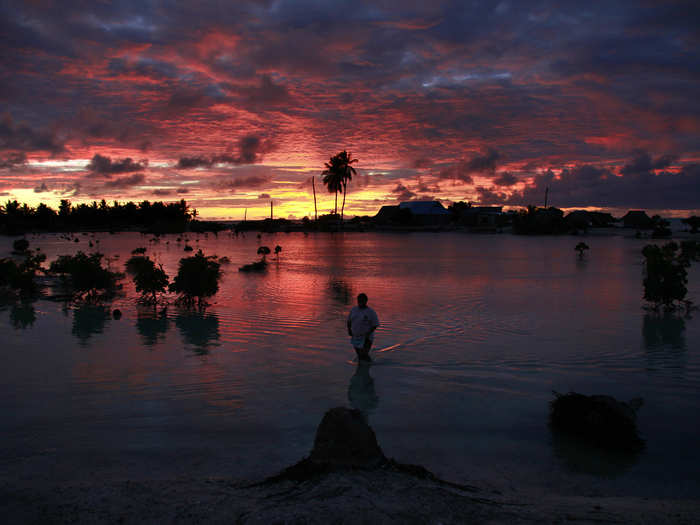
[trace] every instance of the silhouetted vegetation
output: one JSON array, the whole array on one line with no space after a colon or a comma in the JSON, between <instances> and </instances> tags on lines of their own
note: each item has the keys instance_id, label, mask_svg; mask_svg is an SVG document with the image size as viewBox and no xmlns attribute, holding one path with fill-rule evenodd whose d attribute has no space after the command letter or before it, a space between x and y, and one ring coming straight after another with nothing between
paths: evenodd
<instances>
[{"instance_id":1,"label":"silhouetted vegetation","mask_svg":"<svg viewBox=\"0 0 700 525\"><path fill-rule=\"evenodd\" d=\"M589 246L584 242L580 242L576 245L575 249L578 253L579 258L583 259L585 251L589 250Z\"/></svg>"},{"instance_id":2,"label":"silhouetted vegetation","mask_svg":"<svg viewBox=\"0 0 700 525\"><path fill-rule=\"evenodd\" d=\"M565 233L567 229L562 210L553 207L545 208L540 208L532 206L528 206L527 210L522 210L513 216L513 231L517 234L548 234Z\"/></svg>"},{"instance_id":3,"label":"silhouetted vegetation","mask_svg":"<svg viewBox=\"0 0 700 525\"><path fill-rule=\"evenodd\" d=\"M653 304L655 308L663 305L668 311L682 304L689 308L691 302L685 300L687 292L687 269L692 261L698 260L700 256L700 249L696 241L684 241L680 246L673 241L662 246L654 245L648 245L643 248L642 253L645 258L644 268L645 272L644 283L644 299Z\"/></svg>"},{"instance_id":4,"label":"silhouetted vegetation","mask_svg":"<svg viewBox=\"0 0 700 525\"><path fill-rule=\"evenodd\" d=\"M602 448L634 452L644 447L644 443L637 433L636 420L636 412L642 404L642 400L638 398L627 403L618 401L612 397L603 395L595 395L589 396L573 392L563 395L555 392L555 398L550 404L550 423L553 428L579 437L591 444Z\"/></svg>"},{"instance_id":5,"label":"silhouetted vegetation","mask_svg":"<svg viewBox=\"0 0 700 525\"><path fill-rule=\"evenodd\" d=\"M142 255L145 253L147 249L144 247L139 247L132 250L131 254L134 255Z\"/></svg>"},{"instance_id":6,"label":"silhouetted vegetation","mask_svg":"<svg viewBox=\"0 0 700 525\"><path fill-rule=\"evenodd\" d=\"M180 259L178 273L169 287L170 291L180 294L180 301L186 304L194 304L195 298L200 306L204 304L204 299L217 293L222 272L215 256L205 256L200 249L194 256L184 258Z\"/></svg>"},{"instance_id":7,"label":"silhouetted vegetation","mask_svg":"<svg viewBox=\"0 0 700 525\"><path fill-rule=\"evenodd\" d=\"M698 231L700 227L700 217L694 216L690 217L682 220L682 223L686 224L691 227L691 233L698 233Z\"/></svg>"},{"instance_id":8,"label":"silhouetted vegetation","mask_svg":"<svg viewBox=\"0 0 700 525\"><path fill-rule=\"evenodd\" d=\"M260 246L257 251L257 254L262 256L262 260L264 261L266 260L266 256L271 253L271 251L269 247L265 246Z\"/></svg>"},{"instance_id":9,"label":"silhouetted vegetation","mask_svg":"<svg viewBox=\"0 0 700 525\"><path fill-rule=\"evenodd\" d=\"M37 252L27 251L24 260L19 263L12 259L6 258L0 259L0 288L5 288L12 292L18 292L22 294L27 294L35 292L37 288L35 280L36 273L41 270L41 265L46 259L45 255Z\"/></svg>"},{"instance_id":10,"label":"silhouetted vegetation","mask_svg":"<svg viewBox=\"0 0 700 525\"><path fill-rule=\"evenodd\" d=\"M670 222L666 220L655 214L652 218L653 225L652 238L670 238L672 233L669 227Z\"/></svg>"},{"instance_id":11,"label":"silhouetted vegetation","mask_svg":"<svg viewBox=\"0 0 700 525\"><path fill-rule=\"evenodd\" d=\"M101 292L106 295L112 294L116 289L118 280L123 276L119 273L110 271L102 266L103 253L95 253L88 255L79 250L74 256L62 255L50 264L49 272L62 276L76 297L88 300L96 300Z\"/></svg>"},{"instance_id":12,"label":"silhouetted vegetation","mask_svg":"<svg viewBox=\"0 0 700 525\"><path fill-rule=\"evenodd\" d=\"M157 301L157 294L165 293L169 284L169 280L161 265L157 266L149 257L140 256L133 256L127 263L127 268L132 270L136 291L141 293L141 300L145 302L151 302L155 304Z\"/></svg>"},{"instance_id":13,"label":"silhouetted vegetation","mask_svg":"<svg viewBox=\"0 0 700 525\"><path fill-rule=\"evenodd\" d=\"M16 253L22 253L26 252L29 247L29 242L27 239L21 238L23 239L18 239L14 241L13 242L13 251Z\"/></svg>"},{"instance_id":14,"label":"silhouetted vegetation","mask_svg":"<svg viewBox=\"0 0 700 525\"><path fill-rule=\"evenodd\" d=\"M0 207L0 233L15 234L31 231L78 231L82 230L107 231L138 229L158 233L174 233L184 231L192 222L192 214L185 200L170 203L143 201L139 203L128 202L123 204L116 201L110 206L105 200L73 206L69 200L62 200L57 211L42 203L35 208L26 204L20 205L15 199ZM203 223L197 225L198 230L213 229L220 229L221 225L214 223Z\"/></svg>"},{"instance_id":15,"label":"silhouetted vegetation","mask_svg":"<svg viewBox=\"0 0 700 525\"><path fill-rule=\"evenodd\" d=\"M326 169L322 172L323 182L327 187L329 193L335 193L335 200L334 215L337 216L338 193L343 192L343 201L341 209L340 220L342 221L344 209L347 186L353 175L357 171L350 165L359 159L352 159L351 154L344 150L330 158L329 162L325 164Z\"/></svg>"}]
</instances>

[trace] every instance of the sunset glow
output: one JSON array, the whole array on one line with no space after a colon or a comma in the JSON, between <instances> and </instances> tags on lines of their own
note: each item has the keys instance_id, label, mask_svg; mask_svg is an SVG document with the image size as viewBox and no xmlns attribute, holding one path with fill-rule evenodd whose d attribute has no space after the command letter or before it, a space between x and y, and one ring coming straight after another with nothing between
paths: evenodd
<instances>
[{"instance_id":1,"label":"sunset glow","mask_svg":"<svg viewBox=\"0 0 700 525\"><path fill-rule=\"evenodd\" d=\"M547 186L551 205L567 209L623 210L641 208L682 216L700 213L700 134L698 5L690 2L617 2L606 5L552 2L455 2L403 3L297 2L89 3L40 1L2 5L2 58L0 62L0 200L16 199L31 205L100 200L187 200L203 218L242 219L268 217L272 200L275 217L298 218L314 214L311 177L315 175L319 214L331 211L335 198L321 185L320 176L329 157L345 149L360 161L347 193L346 215L374 215L382 205L415 199L463 200L509 207L542 204Z\"/></svg>"}]
</instances>

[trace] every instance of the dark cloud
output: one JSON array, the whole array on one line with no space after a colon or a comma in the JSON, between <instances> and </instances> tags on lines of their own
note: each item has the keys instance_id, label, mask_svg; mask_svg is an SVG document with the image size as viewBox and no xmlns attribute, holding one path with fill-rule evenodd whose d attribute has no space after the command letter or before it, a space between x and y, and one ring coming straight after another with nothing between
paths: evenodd
<instances>
[{"instance_id":1,"label":"dark cloud","mask_svg":"<svg viewBox=\"0 0 700 525\"><path fill-rule=\"evenodd\" d=\"M261 200L268 200L271 198L270 194L266 193L259 194L257 198Z\"/></svg>"},{"instance_id":2,"label":"dark cloud","mask_svg":"<svg viewBox=\"0 0 700 525\"><path fill-rule=\"evenodd\" d=\"M679 171L663 171L656 173L645 171L633 172L619 176L607 168L590 165L583 165L563 170L557 176L553 171L548 170L535 176L533 182L522 190L507 195L496 188L476 188L480 198L491 204L514 205L519 206L543 204L545 192L548 188L549 204L558 207L585 207L592 206L604 208L697 209L700 202L700 163L684 165ZM634 160L627 165L634 165Z\"/></svg>"},{"instance_id":3,"label":"dark cloud","mask_svg":"<svg viewBox=\"0 0 700 525\"><path fill-rule=\"evenodd\" d=\"M396 183L398 184L390 191L395 195L396 200L401 201L409 201L415 199L418 195L414 192L410 191L407 187L400 183Z\"/></svg>"},{"instance_id":4,"label":"dark cloud","mask_svg":"<svg viewBox=\"0 0 700 525\"><path fill-rule=\"evenodd\" d=\"M124 189L139 185L145 183L145 178L144 174L137 173L135 174L119 178L105 182L104 187L108 189Z\"/></svg>"},{"instance_id":5,"label":"dark cloud","mask_svg":"<svg viewBox=\"0 0 700 525\"><path fill-rule=\"evenodd\" d=\"M260 77L259 84L253 87L240 89L243 96L243 105L248 109L253 109L257 111L275 109L282 105L291 103L291 97L288 89L283 85L275 83L269 75L264 75Z\"/></svg>"},{"instance_id":6,"label":"dark cloud","mask_svg":"<svg viewBox=\"0 0 700 525\"><path fill-rule=\"evenodd\" d=\"M96 153L86 168L96 174L104 175L108 177L114 174L126 173L143 170L147 167L149 161L145 160L139 162L135 162L130 158L126 158L119 160L112 161L110 157L104 156Z\"/></svg>"},{"instance_id":7,"label":"dark cloud","mask_svg":"<svg viewBox=\"0 0 700 525\"><path fill-rule=\"evenodd\" d=\"M191 169L199 167L210 167L213 163L212 159L200 155L197 156L183 157L179 159L176 167L179 169Z\"/></svg>"},{"instance_id":8,"label":"dark cloud","mask_svg":"<svg viewBox=\"0 0 700 525\"><path fill-rule=\"evenodd\" d=\"M18 153L13 153L9 155L3 159L0 159L0 169L5 169L20 166L25 164L27 160L26 154L22 152Z\"/></svg>"},{"instance_id":9,"label":"dark cloud","mask_svg":"<svg viewBox=\"0 0 700 525\"><path fill-rule=\"evenodd\" d=\"M216 164L229 164L236 165L261 163L264 155L274 149L274 145L269 141L264 141L259 137L255 135L246 135L239 140L237 153L225 153L208 157L203 155L181 157L178 162L176 167L179 169L191 169L201 167L210 167Z\"/></svg>"},{"instance_id":10,"label":"dark cloud","mask_svg":"<svg viewBox=\"0 0 700 525\"><path fill-rule=\"evenodd\" d=\"M161 197L173 195L175 192L171 189L156 189L152 191L153 195Z\"/></svg>"},{"instance_id":11,"label":"dark cloud","mask_svg":"<svg viewBox=\"0 0 700 525\"><path fill-rule=\"evenodd\" d=\"M10 115L6 113L0 119L0 150L13 150L22 152L43 151L53 154L61 153L65 151L65 144L60 140L55 132L44 130L37 130L23 123L16 123Z\"/></svg>"},{"instance_id":12,"label":"dark cloud","mask_svg":"<svg viewBox=\"0 0 700 525\"><path fill-rule=\"evenodd\" d=\"M270 183L269 177L252 175L247 177L231 178L219 184L219 188L232 190L247 189L258 189L267 185Z\"/></svg>"},{"instance_id":13,"label":"dark cloud","mask_svg":"<svg viewBox=\"0 0 700 525\"><path fill-rule=\"evenodd\" d=\"M188 194L190 190L187 188L179 188L176 190L176 194L180 195L183 194Z\"/></svg>"},{"instance_id":14,"label":"dark cloud","mask_svg":"<svg viewBox=\"0 0 700 525\"><path fill-rule=\"evenodd\" d=\"M505 171L501 173L497 177L493 179L494 184L501 186L513 186L519 182L517 177L516 177L510 172Z\"/></svg>"},{"instance_id":15,"label":"dark cloud","mask_svg":"<svg viewBox=\"0 0 700 525\"><path fill-rule=\"evenodd\" d=\"M488 148L484 154L475 156L467 162L464 167L468 173L493 173L496 168L496 163L500 156L496 150L492 148Z\"/></svg>"},{"instance_id":16,"label":"dark cloud","mask_svg":"<svg viewBox=\"0 0 700 525\"><path fill-rule=\"evenodd\" d=\"M34 193L42 193L50 191L44 182L41 185L36 187L33 189Z\"/></svg>"},{"instance_id":17,"label":"dark cloud","mask_svg":"<svg viewBox=\"0 0 700 525\"><path fill-rule=\"evenodd\" d=\"M657 170L668 168L671 164L677 160L677 156L667 154L654 159L645 151L637 151L636 155L632 161L626 164L621 168L620 173L624 175L635 175L647 173Z\"/></svg>"}]
</instances>

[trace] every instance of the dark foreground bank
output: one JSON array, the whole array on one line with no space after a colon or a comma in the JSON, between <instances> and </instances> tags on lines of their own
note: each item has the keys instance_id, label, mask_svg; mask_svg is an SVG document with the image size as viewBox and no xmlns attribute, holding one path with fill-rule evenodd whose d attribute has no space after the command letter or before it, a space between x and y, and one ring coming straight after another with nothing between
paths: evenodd
<instances>
[{"instance_id":1,"label":"dark foreground bank","mask_svg":"<svg viewBox=\"0 0 700 525\"><path fill-rule=\"evenodd\" d=\"M521 491L502 494L490 490L464 489L390 469L336 471L302 482L285 480L263 485L224 479L186 479L107 483L101 485L56 487L44 490L22 489L5 486L0 489L0 510L4 523L264 523L443 523L576 523L685 524L700 523L700 502L598 497L565 497Z\"/></svg>"},{"instance_id":2,"label":"dark foreground bank","mask_svg":"<svg viewBox=\"0 0 700 525\"><path fill-rule=\"evenodd\" d=\"M49 488L19 487L6 484L0 488L0 513L6 523L302 523L316 524L339 523L485 523L679 523L683 524L698 523L700 501L655 500L634 498L565 497L523 490L482 488L440 480L423 467L398 463L386 457L376 441L376 436L360 411L339 407L326 412L318 428L313 448L309 456L268 479L255 482L230 479L190 479L108 482L99 484L63 486Z\"/></svg>"}]
</instances>

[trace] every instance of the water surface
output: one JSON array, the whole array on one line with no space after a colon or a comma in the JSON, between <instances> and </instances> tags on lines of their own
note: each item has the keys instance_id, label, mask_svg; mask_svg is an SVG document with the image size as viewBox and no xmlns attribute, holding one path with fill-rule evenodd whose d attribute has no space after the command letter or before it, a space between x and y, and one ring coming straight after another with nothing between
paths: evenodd
<instances>
[{"instance_id":1,"label":"water surface","mask_svg":"<svg viewBox=\"0 0 700 525\"><path fill-rule=\"evenodd\" d=\"M73 305L45 300L0 305L3 363L0 373L0 460L5 480L23 483L57 483L95 480L222 476L250 479L272 474L309 453L317 423L326 409L340 404L364 409L386 454L400 461L418 463L451 480L505 487L538 487L561 493L699 497L700 369L698 346L700 327L697 317L666 316L642 310L642 240L619 237L586 237L590 249L585 260L578 260L573 248L580 238L449 234L285 234L249 235L189 235L189 243L207 253L230 257L219 291L205 310L139 306L130 279L125 279L124 295L105 305ZM621 399L644 397L638 424L648 447L637 458L598 455L549 432L546 415L552 390L610 394ZM172 235L155 242L137 233L81 235L78 244L52 234L30 237L31 246L41 248L49 258L87 248L90 241L109 257L111 268L122 269L132 249L144 245L172 278L185 251ZM345 328L346 315L360 291L367 293L382 323L376 337L375 364L358 370ZM265 274L240 274L236 267L255 259L259 243L284 248ZM689 296L700 302L700 271L690 270ZM12 238L0 244L0 257L10 253ZM124 313L118 321L110 315L115 307Z\"/></svg>"}]
</instances>

